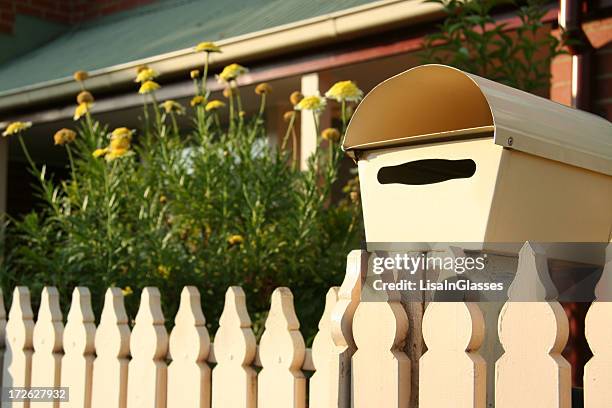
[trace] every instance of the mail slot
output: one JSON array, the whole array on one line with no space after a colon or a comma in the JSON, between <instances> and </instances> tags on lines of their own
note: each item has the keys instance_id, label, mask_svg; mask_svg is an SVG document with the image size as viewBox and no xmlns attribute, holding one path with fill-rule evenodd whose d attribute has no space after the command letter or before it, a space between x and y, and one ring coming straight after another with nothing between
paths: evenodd
<instances>
[{"instance_id":1,"label":"mail slot","mask_svg":"<svg viewBox=\"0 0 612 408\"><path fill-rule=\"evenodd\" d=\"M358 163L366 237L369 242L459 242L482 243L539 241L544 242L609 242L612 236L612 124L603 118L443 65L425 65L408 70L381 83L364 98L351 119L343 145L344 150Z\"/></svg>"}]
</instances>

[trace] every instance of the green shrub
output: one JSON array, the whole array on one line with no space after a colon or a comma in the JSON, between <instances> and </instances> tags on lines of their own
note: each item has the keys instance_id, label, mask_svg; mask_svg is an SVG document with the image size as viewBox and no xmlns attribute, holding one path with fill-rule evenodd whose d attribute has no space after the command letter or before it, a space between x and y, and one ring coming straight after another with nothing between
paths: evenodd
<instances>
[{"instance_id":1,"label":"green shrub","mask_svg":"<svg viewBox=\"0 0 612 408\"><path fill-rule=\"evenodd\" d=\"M281 147L273 147L267 140L264 125L265 98L271 90L268 85L260 85L261 110L248 119L242 111L240 93L235 80L245 70L233 63L220 76L226 85L227 111L223 101L207 101L206 80L193 73L197 93L188 112L193 114L193 130L183 133L177 125L177 117L187 110L172 100L159 104L155 99L155 72L144 67L138 74L145 100L143 131L121 128L110 131L90 114L90 103L82 100L77 108L80 124L77 138L65 129L55 135L56 143L66 147L70 161L71 178L57 182L45 174L45 167L31 163L33 174L39 179L42 208L10 223L7 232L7 255L2 276L2 286L7 293L15 284L28 285L36 298L43 285L54 285L60 289L64 309L68 307L71 289L78 285L90 287L95 309L100 310L105 289L110 286L123 287L129 315L133 317L137 309L139 289L150 285L160 287L166 319L171 322L177 309L181 290L184 285L195 285L200 289L205 314L213 331L222 309L225 291L229 285L241 285L245 290L256 331L261 332L271 293L278 286L289 286L294 293L296 308L308 338L314 335L327 288L342 282L347 252L359 246L361 214L358 203L347 200L332 204L330 196L342 154L336 132L321 133L328 138L310 158L306 171L299 170L286 146L292 134L296 111L287 113L290 125ZM324 105L325 99L314 96L300 101L302 105L310 100ZM317 118L317 106L305 106L311 109ZM347 101L342 98L343 116Z\"/></svg>"}]
</instances>

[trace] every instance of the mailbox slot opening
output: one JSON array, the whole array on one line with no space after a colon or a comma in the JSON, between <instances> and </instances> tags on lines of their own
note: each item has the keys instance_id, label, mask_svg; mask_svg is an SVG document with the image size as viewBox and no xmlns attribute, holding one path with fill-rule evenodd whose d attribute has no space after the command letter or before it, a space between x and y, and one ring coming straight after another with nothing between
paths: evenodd
<instances>
[{"instance_id":1,"label":"mailbox slot opening","mask_svg":"<svg viewBox=\"0 0 612 408\"><path fill-rule=\"evenodd\" d=\"M394 166L388 166L380 168L377 175L378 183L387 184L424 185L438 183L454 179L469 178L473 176L476 170L476 165L474 161L470 159L455 160L439 159L425 159L405 163Z\"/></svg>"}]
</instances>

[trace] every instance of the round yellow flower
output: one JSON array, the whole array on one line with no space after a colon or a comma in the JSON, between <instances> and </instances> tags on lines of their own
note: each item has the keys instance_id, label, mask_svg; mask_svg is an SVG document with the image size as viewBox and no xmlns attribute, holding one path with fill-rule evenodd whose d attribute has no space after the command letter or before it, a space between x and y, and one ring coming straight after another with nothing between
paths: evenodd
<instances>
[{"instance_id":1,"label":"round yellow flower","mask_svg":"<svg viewBox=\"0 0 612 408\"><path fill-rule=\"evenodd\" d=\"M130 286L126 286L126 287L122 289L122 292L123 296L129 296L133 294L133 291L131 287Z\"/></svg>"},{"instance_id":2,"label":"round yellow flower","mask_svg":"<svg viewBox=\"0 0 612 408\"><path fill-rule=\"evenodd\" d=\"M133 131L125 127L120 127L115 129L114 129L111 134L111 140L114 139L124 138L130 140L131 140L133 132Z\"/></svg>"},{"instance_id":3,"label":"round yellow flower","mask_svg":"<svg viewBox=\"0 0 612 408\"><path fill-rule=\"evenodd\" d=\"M17 121L9 124L6 128L2 134L2 136L6 137L12 135L18 134L32 126L32 122L27 122Z\"/></svg>"},{"instance_id":4,"label":"round yellow flower","mask_svg":"<svg viewBox=\"0 0 612 408\"><path fill-rule=\"evenodd\" d=\"M168 279L170 276L170 269L167 267L163 265L159 265L161 266L158 266L158 274L164 279Z\"/></svg>"},{"instance_id":5,"label":"round yellow flower","mask_svg":"<svg viewBox=\"0 0 612 408\"><path fill-rule=\"evenodd\" d=\"M325 109L326 105L326 100L317 93L317 94L305 97L298 102L294 107L295 110L311 110L315 112L320 112Z\"/></svg>"},{"instance_id":6,"label":"round yellow flower","mask_svg":"<svg viewBox=\"0 0 612 408\"><path fill-rule=\"evenodd\" d=\"M212 42L201 42L195 46L194 49L197 52L220 53L222 53L221 48Z\"/></svg>"},{"instance_id":7,"label":"round yellow flower","mask_svg":"<svg viewBox=\"0 0 612 408\"><path fill-rule=\"evenodd\" d=\"M219 81L228 83L236 79L240 76L247 73L248 69L238 64L234 63L225 67L222 71L218 76Z\"/></svg>"},{"instance_id":8,"label":"round yellow flower","mask_svg":"<svg viewBox=\"0 0 612 408\"><path fill-rule=\"evenodd\" d=\"M113 138L110 143L110 148L111 152L115 150L126 150L130 148L130 141L128 138L124 137L120 137L118 138Z\"/></svg>"},{"instance_id":9,"label":"round yellow flower","mask_svg":"<svg viewBox=\"0 0 612 408\"><path fill-rule=\"evenodd\" d=\"M304 97L304 95L299 91L295 91L293 92L292 92L289 98L290 102L293 106L297 105Z\"/></svg>"},{"instance_id":10,"label":"round yellow flower","mask_svg":"<svg viewBox=\"0 0 612 408\"><path fill-rule=\"evenodd\" d=\"M340 133L337 129L333 128L325 128L327 129L323 130L321 134L323 139L328 141L337 142L340 138Z\"/></svg>"},{"instance_id":11,"label":"round yellow flower","mask_svg":"<svg viewBox=\"0 0 612 408\"><path fill-rule=\"evenodd\" d=\"M191 79L196 79L200 77L200 71L196 69L190 71L190 75Z\"/></svg>"},{"instance_id":12,"label":"round yellow flower","mask_svg":"<svg viewBox=\"0 0 612 408\"><path fill-rule=\"evenodd\" d=\"M107 154L109 150L108 148L100 148L93 151L92 155L95 159L96 158L103 156Z\"/></svg>"},{"instance_id":13,"label":"round yellow flower","mask_svg":"<svg viewBox=\"0 0 612 408\"><path fill-rule=\"evenodd\" d=\"M174 113L179 115L183 115L185 113L185 109L182 105L177 102L173 100L167 100L160 104L159 106L164 109L164 110L167 114Z\"/></svg>"},{"instance_id":14,"label":"round yellow flower","mask_svg":"<svg viewBox=\"0 0 612 408\"><path fill-rule=\"evenodd\" d=\"M208 111L213 111L222 108L226 106L224 102L217 100L212 100L206 104L205 109L208 113Z\"/></svg>"},{"instance_id":15,"label":"round yellow flower","mask_svg":"<svg viewBox=\"0 0 612 408\"><path fill-rule=\"evenodd\" d=\"M86 71L80 70L78 71L77 71L73 74L73 78L78 82L82 82L89 78L89 74Z\"/></svg>"},{"instance_id":16,"label":"round yellow flower","mask_svg":"<svg viewBox=\"0 0 612 408\"><path fill-rule=\"evenodd\" d=\"M93 104L91 103L83 102L78 105L75 110L73 118L75 121L78 120L89 112Z\"/></svg>"},{"instance_id":17,"label":"round yellow flower","mask_svg":"<svg viewBox=\"0 0 612 408\"><path fill-rule=\"evenodd\" d=\"M62 145L73 142L76 138L76 132L70 129L64 128L63 128L59 130L54 134L54 144L57 145Z\"/></svg>"},{"instance_id":18,"label":"round yellow flower","mask_svg":"<svg viewBox=\"0 0 612 408\"><path fill-rule=\"evenodd\" d=\"M283 114L283 119L285 122L289 122L295 114L295 111L288 111Z\"/></svg>"},{"instance_id":19,"label":"round yellow flower","mask_svg":"<svg viewBox=\"0 0 612 408\"><path fill-rule=\"evenodd\" d=\"M231 235L228 239L228 243L233 246L236 245L242 244L244 242L244 238L240 235L236 235L238 234L234 235Z\"/></svg>"},{"instance_id":20,"label":"round yellow flower","mask_svg":"<svg viewBox=\"0 0 612 408\"><path fill-rule=\"evenodd\" d=\"M259 95L266 94L268 94L272 92L272 88L269 84L264 82L265 83L258 84L255 89L255 93Z\"/></svg>"},{"instance_id":21,"label":"round yellow flower","mask_svg":"<svg viewBox=\"0 0 612 408\"><path fill-rule=\"evenodd\" d=\"M223 89L223 96L228 99L234 95L235 93L234 89L230 87Z\"/></svg>"},{"instance_id":22,"label":"round yellow flower","mask_svg":"<svg viewBox=\"0 0 612 408\"><path fill-rule=\"evenodd\" d=\"M192 107L205 105L207 102L207 101L205 97L200 95L195 95L190 102L190 104Z\"/></svg>"},{"instance_id":23,"label":"round yellow flower","mask_svg":"<svg viewBox=\"0 0 612 408\"><path fill-rule=\"evenodd\" d=\"M110 150L105 156L106 160L108 161L112 161L118 158L125 156L129 151L129 149L125 148L120 148L116 149L110 149Z\"/></svg>"},{"instance_id":24,"label":"round yellow flower","mask_svg":"<svg viewBox=\"0 0 612 408\"><path fill-rule=\"evenodd\" d=\"M148 81L152 81L154 79L158 76L158 73L154 70L150 68L146 67L138 71L137 75L134 82L140 83L144 83Z\"/></svg>"},{"instance_id":25,"label":"round yellow flower","mask_svg":"<svg viewBox=\"0 0 612 408\"><path fill-rule=\"evenodd\" d=\"M87 103L92 103L94 102L94 98L92 94L90 92L86 91L81 91L77 96L77 102L78 104Z\"/></svg>"},{"instance_id":26,"label":"round yellow flower","mask_svg":"<svg viewBox=\"0 0 612 408\"><path fill-rule=\"evenodd\" d=\"M346 101L356 102L360 101L363 97L363 92L358 88L354 82L346 80L348 81L341 81L334 84L325 94L326 98L333 99L339 102Z\"/></svg>"},{"instance_id":27,"label":"round yellow flower","mask_svg":"<svg viewBox=\"0 0 612 408\"><path fill-rule=\"evenodd\" d=\"M147 94L159 89L160 89L161 86L157 83L151 80L148 80L143 83L142 84L139 90L139 94Z\"/></svg>"}]
</instances>

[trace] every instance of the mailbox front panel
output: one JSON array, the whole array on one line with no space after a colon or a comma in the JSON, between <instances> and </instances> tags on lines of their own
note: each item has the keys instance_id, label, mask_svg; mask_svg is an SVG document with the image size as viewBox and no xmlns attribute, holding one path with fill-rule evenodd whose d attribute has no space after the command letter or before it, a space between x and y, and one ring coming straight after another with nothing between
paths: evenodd
<instances>
[{"instance_id":1,"label":"mailbox front panel","mask_svg":"<svg viewBox=\"0 0 612 408\"><path fill-rule=\"evenodd\" d=\"M368 242L482 242L485 236L503 148L494 144L490 138L483 138L394 148L365 152L358 162L366 235ZM476 169L469 167L472 161Z\"/></svg>"}]
</instances>

